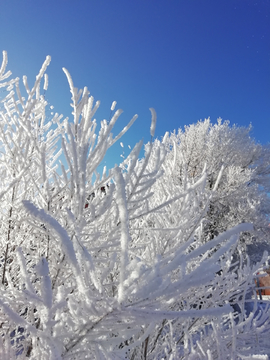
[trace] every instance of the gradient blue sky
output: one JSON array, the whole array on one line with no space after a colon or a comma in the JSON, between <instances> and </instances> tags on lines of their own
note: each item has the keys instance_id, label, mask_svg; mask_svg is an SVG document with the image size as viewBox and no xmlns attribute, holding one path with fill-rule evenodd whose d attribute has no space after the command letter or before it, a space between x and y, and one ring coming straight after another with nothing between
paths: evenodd
<instances>
[{"instance_id":1,"label":"gradient blue sky","mask_svg":"<svg viewBox=\"0 0 270 360\"><path fill-rule=\"evenodd\" d=\"M260 142L264 144L270 141L270 0L133 0L53 0L49 1L31 0L2 0L0 8L0 49L8 51L10 69L15 76L27 75L31 86L47 54L53 56L49 71L49 89L46 96L55 111L70 117L70 92L62 67L66 67L71 74L76 87L87 87L96 100L101 100L101 107L96 116L98 121L109 117L112 100L117 100L117 107L125 110L120 118L116 130L126 125L132 116L138 112L139 118L129 133L123 140L126 154L128 143L132 146L143 137L146 143L150 138L149 129L151 116L148 107L155 107L158 117L156 136L161 137L167 131L171 131L210 116L214 123L218 117L230 120L232 124L248 126L251 122L254 128L252 135ZM112 153L115 159L107 161L109 166L121 160L120 154L123 150L118 143Z\"/></svg>"}]
</instances>

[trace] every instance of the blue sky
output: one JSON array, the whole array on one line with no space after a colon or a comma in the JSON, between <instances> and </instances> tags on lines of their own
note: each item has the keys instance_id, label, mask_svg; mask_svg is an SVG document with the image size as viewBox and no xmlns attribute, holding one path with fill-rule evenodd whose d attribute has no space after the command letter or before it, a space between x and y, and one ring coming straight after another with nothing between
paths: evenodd
<instances>
[{"instance_id":1,"label":"blue sky","mask_svg":"<svg viewBox=\"0 0 270 360\"><path fill-rule=\"evenodd\" d=\"M185 0L53 0L49 1L31 0L10 0L1 2L0 17L0 49L8 51L10 69L15 76L27 75L31 86L46 55L51 55L52 61L48 70L49 78L49 89L46 96L55 111L70 117L70 93L62 67L67 67L77 88L87 87L96 100L101 100L101 107L96 116L98 121L109 117L111 102L117 100L117 107L125 110L119 120L116 131L125 126L136 112L140 117L123 139L125 152L143 137L146 143L150 138L149 130L151 117L149 107L155 107L157 114L156 136L161 137L166 133L210 116L214 123L218 117L230 120L232 124L248 126L251 122L254 128L252 135L260 142L264 144L270 141L270 0ZM106 160L110 167L121 160L120 155L123 150L118 143L111 153L112 158Z\"/></svg>"}]
</instances>

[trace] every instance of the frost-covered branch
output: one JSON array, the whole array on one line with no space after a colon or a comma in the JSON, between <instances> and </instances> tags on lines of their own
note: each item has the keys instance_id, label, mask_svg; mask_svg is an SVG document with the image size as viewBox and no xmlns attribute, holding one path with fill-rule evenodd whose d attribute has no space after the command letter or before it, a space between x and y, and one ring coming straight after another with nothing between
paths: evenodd
<instances>
[{"instance_id":1,"label":"frost-covered branch","mask_svg":"<svg viewBox=\"0 0 270 360\"><path fill-rule=\"evenodd\" d=\"M189 158L189 151L177 154L178 139L173 139L174 149L171 153L171 139L167 133L162 142L154 139L156 112L151 108L150 143L145 145L145 155L140 159L143 142L139 141L120 165L101 174L97 171L107 151L131 126L137 115L113 138L112 130L122 111L115 110L116 102L112 103L110 121L102 120L98 133L95 116L100 104L99 100L95 103L87 88L80 90L75 88L70 74L65 70L72 97L73 119L69 120L56 113L48 119L47 112L48 104L40 90L48 88L47 68L51 57L46 58L32 88L28 86L27 77L22 78L27 99L21 95L18 79L8 81L9 72L5 73L7 58L5 53L0 72L0 86L7 90L0 116L0 194L1 198L0 215L1 278L0 313L0 357L4 359L162 359L254 359L269 351L268 341L264 340L264 334L269 335L268 307L262 308L256 300L254 277L267 261L267 255L255 266L251 266L248 259L239 246L239 238L257 231L246 220L211 233L211 238L206 236L208 217L220 189L226 190L224 175L232 184L234 170L223 160L214 164L216 173L210 163L202 165L199 158ZM197 134L190 143L193 150L199 157L201 149ZM251 171L249 157L245 157L244 179ZM268 172L265 166L261 164L256 176ZM237 158L230 146L230 152L237 166ZM188 143L182 143L183 148L188 149ZM212 136L216 139L217 133L213 130ZM244 203L252 207L254 202Z\"/></svg>"}]
</instances>

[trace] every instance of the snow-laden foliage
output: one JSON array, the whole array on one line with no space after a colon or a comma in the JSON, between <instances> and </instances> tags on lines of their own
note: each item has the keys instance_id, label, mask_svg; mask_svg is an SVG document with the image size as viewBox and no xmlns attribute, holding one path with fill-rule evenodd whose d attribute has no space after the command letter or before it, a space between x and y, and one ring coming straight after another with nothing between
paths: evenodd
<instances>
[{"instance_id":1,"label":"snow-laden foliage","mask_svg":"<svg viewBox=\"0 0 270 360\"><path fill-rule=\"evenodd\" d=\"M215 236L231 227L243 222L252 222L254 226L254 233L241 235L242 244L261 243L268 243L270 235L269 221L270 207L270 200L267 194L270 190L270 147L255 142L250 135L251 127L244 127L230 126L229 122L218 119L217 124L211 124L210 118L184 128L184 132L180 129L166 137L164 143L168 152L166 159L163 165L166 179L161 186L165 186L165 193L175 193L182 192L186 186L186 178L188 177L192 183L199 179L205 165L207 170L206 190L212 193L211 198L203 224L203 237L206 242ZM259 260L254 253L254 260Z\"/></svg>"},{"instance_id":2,"label":"snow-laden foliage","mask_svg":"<svg viewBox=\"0 0 270 360\"><path fill-rule=\"evenodd\" d=\"M117 136L113 137L112 129L122 110L115 110L116 102L110 107L113 114L109 121L103 120L97 135L97 124L94 116L99 105L85 88L79 91L74 87L70 74L65 70L72 96L73 120L64 119L56 113L51 120L46 117L47 104L41 89L49 87L46 70L51 58L46 59L32 89L27 85L27 78L23 77L26 99L20 94L18 79L7 81L9 73L5 73L7 58L5 52L0 74L0 86L7 90L0 112L0 172L1 176L0 237L1 256L0 329L0 359L203 359L266 359L269 352L269 340L270 327L267 308L262 308L249 298L255 294L254 276L267 260L266 254L258 265L251 267L237 247L239 233L254 231L249 222L235 225L206 242L203 235L204 221L219 182L208 192L208 171L206 166L195 179L186 172L184 185L178 192L166 192L167 178L163 170L166 153L166 137L163 143L153 142L156 120L155 110L151 108L152 122L150 128L151 142L145 146L145 156L139 159L143 143L139 142L121 165L99 176L97 169L109 148L125 133L136 119L136 115ZM237 261L232 256L237 250L239 254ZM247 313L247 298L251 304Z\"/></svg>"}]
</instances>

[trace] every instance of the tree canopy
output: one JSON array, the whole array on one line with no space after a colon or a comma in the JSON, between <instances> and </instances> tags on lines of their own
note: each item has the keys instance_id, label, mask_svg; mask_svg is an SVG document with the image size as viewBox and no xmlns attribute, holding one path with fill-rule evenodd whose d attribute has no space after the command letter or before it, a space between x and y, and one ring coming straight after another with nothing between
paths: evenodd
<instances>
[{"instance_id":1,"label":"tree canopy","mask_svg":"<svg viewBox=\"0 0 270 360\"><path fill-rule=\"evenodd\" d=\"M269 225L270 203L268 194L270 181L270 148L268 144L264 146L258 143L250 136L251 126L246 127L231 126L229 122L218 119L217 124L212 124L209 119L205 119L176 132L165 136L165 145L168 152L166 159L162 166L167 180L161 180L166 191L177 193L185 190L187 178L193 183L197 181L206 165L207 171L206 190L212 193L210 202L203 223L203 232L204 240L208 241L218 234L239 223L250 222L254 224L254 231L250 234L241 235L242 245L255 244L262 245L269 242L270 230ZM253 260L258 260L258 254L251 254Z\"/></svg>"}]
</instances>

